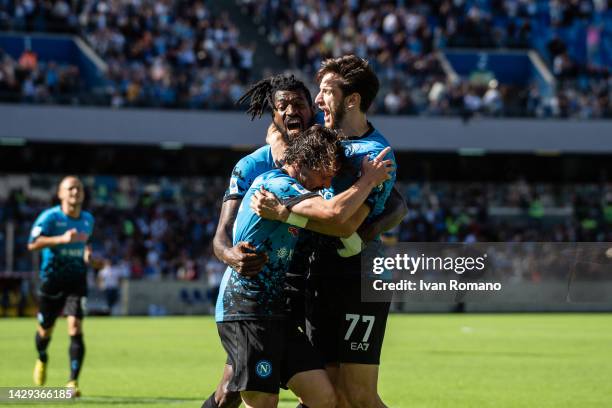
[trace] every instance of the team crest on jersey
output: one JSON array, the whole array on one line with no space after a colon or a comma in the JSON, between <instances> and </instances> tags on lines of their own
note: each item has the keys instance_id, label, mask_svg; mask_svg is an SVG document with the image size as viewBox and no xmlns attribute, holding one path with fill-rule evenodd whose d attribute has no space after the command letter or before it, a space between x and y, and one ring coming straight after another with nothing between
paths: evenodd
<instances>
[{"instance_id":1,"label":"team crest on jersey","mask_svg":"<svg viewBox=\"0 0 612 408\"><path fill-rule=\"evenodd\" d=\"M288 229L288 231L293 237L297 237L299 234L299 230L298 228L293 226L289 226Z\"/></svg>"},{"instance_id":2,"label":"team crest on jersey","mask_svg":"<svg viewBox=\"0 0 612 408\"><path fill-rule=\"evenodd\" d=\"M321 190L320 189L319 194L323 199L328 200L332 199L334 195L333 192L326 189L327 190Z\"/></svg>"},{"instance_id":3,"label":"team crest on jersey","mask_svg":"<svg viewBox=\"0 0 612 408\"><path fill-rule=\"evenodd\" d=\"M272 364L267 360L261 360L256 364L255 368L256 374L261 378L268 378L272 373Z\"/></svg>"}]
</instances>

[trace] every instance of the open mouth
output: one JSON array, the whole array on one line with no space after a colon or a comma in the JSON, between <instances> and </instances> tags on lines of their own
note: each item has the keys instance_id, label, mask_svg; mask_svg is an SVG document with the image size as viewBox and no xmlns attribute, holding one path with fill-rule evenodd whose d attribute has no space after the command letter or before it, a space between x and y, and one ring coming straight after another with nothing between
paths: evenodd
<instances>
[{"instance_id":1,"label":"open mouth","mask_svg":"<svg viewBox=\"0 0 612 408\"><path fill-rule=\"evenodd\" d=\"M301 120L297 118L291 118L286 121L286 129L289 131L301 131L303 127L302 124Z\"/></svg>"},{"instance_id":2,"label":"open mouth","mask_svg":"<svg viewBox=\"0 0 612 408\"><path fill-rule=\"evenodd\" d=\"M331 118L330 111L327 109L323 109L325 108L321 109L324 114L324 118L327 120L331 120Z\"/></svg>"}]
</instances>

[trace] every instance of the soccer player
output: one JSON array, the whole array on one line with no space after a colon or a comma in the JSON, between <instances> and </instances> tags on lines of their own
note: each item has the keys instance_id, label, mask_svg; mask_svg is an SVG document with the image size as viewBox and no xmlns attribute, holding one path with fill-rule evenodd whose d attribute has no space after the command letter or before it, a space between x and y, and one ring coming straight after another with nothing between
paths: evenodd
<instances>
[{"instance_id":1,"label":"soccer player","mask_svg":"<svg viewBox=\"0 0 612 408\"><path fill-rule=\"evenodd\" d=\"M266 110L272 113L272 123L267 139L268 144L243 158L235 165L230 181L230 186L225 195L214 243L215 254L220 260L246 276L253 276L259 272L266 260L265 255L254 253L246 241L232 245L232 228L240 203L254 179L264 172L276 168L282 160L288 141L298 136L312 121L314 114L311 95L305 85L293 76L277 75L258 82L240 99L241 103L249 102L248 112L254 117L262 115ZM302 233L296 248L293 261L285 283L289 309L294 320L304 322L304 298L305 276L308 269L312 243L310 239ZM399 193L395 190L385 208L385 212L371 222L363 223L359 232L366 242L381 232L395 227L404 217L406 210L405 202ZM203 404L201 408L238 407L241 401L239 393L227 391L227 385L232 376L232 368L228 361L224 368L223 376L216 390ZM336 231L330 231L336 235L346 233L342 229L346 225L336 224ZM363 218L356 219L358 223L362 222Z\"/></svg>"},{"instance_id":2,"label":"soccer player","mask_svg":"<svg viewBox=\"0 0 612 408\"><path fill-rule=\"evenodd\" d=\"M274 143L267 145L244 157L236 164L232 172L228 189L224 197L219 222L213 243L215 255L224 263L245 276L253 276L260 272L267 261L266 253L257 253L252 245L246 242L233 243L232 229L242 200L254 180L263 173L279 167L283 159L287 143L292 139L299 136L311 123L314 115L311 95L306 86L292 75L276 75L257 82L240 98L239 103L250 103L247 112L253 118L260 117L268 110L272 116L272 126L279 136ZM228 359L224 369L222 378L216 390L203 404L202 408L234 408L239 406L241 402L239 392L227 391L227 385L232 377L232 368Z\"/></svg>"},{"instance_id":3,"label":"soccer player","mask_svg":"<svg viewBox=\"0 0 612 408\"><path fill-rule=\"evenodd\" d=\"M76 176L66 176L61 181L58 188L59 205L48 209L41 213L35 221L31 230L28 246L29 251L42 250L40 274L41 283L39 291L40 301L35 342L38 355L33 374L35 384L40 386L45 384L48 361L47 349L56 319L63 311L68 317L68 333L70 337L69 355L70 361L70 377L67 387L72 388L75 396L80 396L80 390L78 386L78 377L82 367L85 350L83 339L82 320L84 316L83 310L87 292L86 266L91 254L90 239L94 225L94 218L89 212L82 210L84 191L81 181Z\"/></svg>"},{"instance_id":4,"label":"soccer player","mask_svg":"<svg viewBox=\"0 0 612 408\"><path fill-rule=\"evenodd\" d=\"M359 253L364 245L359 236L354 235L349 239L342 240L344 248L336 250L333 241L320 245L317 251L317 264L311 267L311 291L317 293L312 305L313 313L308 319L312 326L311 339L316 347L322 352L328 373L337 388L340 407L368 408L385 406L377 392L378 374L380 357L390 302L366 303L361 301L361 269ZM363 157L374 157L390 145L387 141L368 121L366 114L378 91L379 85L378 79L366 60L351 55L338 58L325 60L317 74L320 90L314 102L323 113L325 126L339 130L344 136L345 153L353 171L344 171L333 179L332 186L323 193L327 199L343 191L354 182L358 174L358 165ZM368 222L382 213L395 181L394 176L375 189L356 213ZM291 215L290 210L269 192L262 191L255 195L252 204L258 214L268 219L283 220ZM324 233L336 227L312 220L305 228ZM380 240L376 239L368 245L380 245Z\"/></svg>"},{"instance_id":5,"label":"soccer player","mask_svg":"<svg viewBox=\"0 0 612 408\"><path fill-rule=\"evenodd\" d=\"M253 277L245 277L228 266L222 282L216 309L216 317L220 338L235 370L227 388L231 391L241 391L241 397L247 407L277 407L279 384L285 384L309 407L334 407L336 403L333 388L304 333L286 317L285 304L284 281L300 230L310 219L322 222L344 224L348 222L373 189L388 178L393 170L391 160L381 160L391 149L384 150L370 162L366 156L361 163L361 177L344 191L327 201L314 191L329 186L340 165L340 160L343 150L334 131L316 125L307 130L303 135L290 141L287 148L282 168L269 171L256 178L242 201L234 227L234 243L242 241L250 242L256 252L265 252L268 260L260 273ZM286 223L262 219L249 206L250 198L262 188L275 193L292 212ZM353 232L358 228L353 224Z\"/></svg>"}]
</instances>

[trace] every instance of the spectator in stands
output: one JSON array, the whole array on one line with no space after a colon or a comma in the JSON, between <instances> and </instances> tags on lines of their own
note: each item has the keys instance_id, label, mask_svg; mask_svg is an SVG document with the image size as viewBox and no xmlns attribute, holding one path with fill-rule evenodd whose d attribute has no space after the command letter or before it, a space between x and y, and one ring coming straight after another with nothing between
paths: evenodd
<instances>
[{"instance_id":1,"label":"spectator in stands","mask_svg":"<svg viewBox=\"0 0 612 408\"><path fill-rule=\"evenodd\" d=\"M273 46L287 58L290 67L310 76L322 59L352 53L369 59L381 79L381 96L372 107L372 111L393 114L425 113L435 115L461 115L467 112L464 101L474 102L485 93L460 84L446 84L446 92L440 94L440 77L446 77L436 53L448 46L475 47L534 48L545 58L558 82L557 96L540 96L537 104L527 96L532 91L530 83L519 89L502 83L488 94L496 103L480 110L481 114L508 116L548 116L586 118L610 117L610 68L612 64L612 36L606 28L612 24L608 2L587 0L546 2L506 0L483 2L474 0L429 2L383 1L361 2L284 0L240 0L257 23L261 24ZM59 64L52 68L20 68L4 58L0 67L0 91L4 100L64 103L98 101L117 108L125 106L207 109L233 109L235 100L253 74L255 45L238 42L239 30L226 13L213 14L205 1L169 2L165 0L145 0L134 2L96 0L37 2L19 0L0 10L0 28L12 30L63 31L78 32L108 64L107 84L99 94L83 96L76 67Z\"/></svg>"}]
</instances>

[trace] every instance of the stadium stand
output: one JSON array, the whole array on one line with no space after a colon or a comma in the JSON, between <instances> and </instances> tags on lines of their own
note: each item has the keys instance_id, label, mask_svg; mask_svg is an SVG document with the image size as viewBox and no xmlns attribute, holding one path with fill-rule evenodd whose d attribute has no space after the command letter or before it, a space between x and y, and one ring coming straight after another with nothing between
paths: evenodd
<instances>
[{"instance_id":1,"label":"stadium stand","mask_svg":"<svg viewBox=\"0 0 612 408\"><path fill-rule=\"evenodd\" d=\"M37 103L46 103L50 102L61 103L71 103L84 88L77 66L69 64L58 64L54 61L44 62L39 62L35 53L26 51L16 60L0 49L0 97L5 101Z\"/></svg>"},{"instance_id":2,"label":"stadium stand","mask_svg":"<svg viewBox=\"0 0 612 408\"><path fill-rule=\"evenodd\" d=\"M150 1L135 3L116 1L98 1L89 0L70 3L61 1L53 3L11 2L0 6L0 28L11 30L78 32L108 65L104 102L114 107L129 106L176 107L191 108L220 109L232 108L234 102L243 91L243 85L249 81L254 49L251 45L245 46L238 43L239 30L229 19L227 14L213 15L204 2ZM29 96L26 92L27 78L17 78L16 87L22 90L22 100L29 101ZM51 98L40 96L39 100L45 102ZM21 69L30 71L27 67L18 64Z\"/></svg>"},{"instance_id":3,"label":"stadium stand","mask_svg":"<svg viewBox=\"0 0 612 408\"><path fill-rule=\"evenodd\" d=\"M373 110L380 113L397 114L460 115L467 118L474 115L591 118L612 117L609 80L612 63L612 14L605 0L554 1L536 0L525 1L503 0L488 2L471 0L459 1L355 1L239 0L245 11L266 31L269 42L288 59L288 66L267 67L275 70L294 69L309 80L322 58L350 53L370 58L383 81L383 90ZM116 1L84 0L70 3L63 1L48 3L6 1L0 4L0 29L79 33L108 64L104 103L113 106L144 106L219 109L229 109L251 79L256 45L239 42L240 32L227 13L212 13L208 2L191 2L148 0L136 3ZM478 79L452 76L444 61L444 52L453 47L472 48L476 54L485 49L536 49L554 75L556 90L551 96L537 86L532 78L522 84L513 84L490 77ZM22 100L32 101L31 74L14 80L11 87L21 90ZM53 101L54 89L39 78L37 102ZM264 49L271 44L257 44Z\"/></svg>"},{"instance_id":4,"label":"stadium stand","mask_svg":"<svg viewBox=\"0 0 612 408\"><path fill-rule=\"evenodd\" d=\"M612 62L612 14L607 1L525 1L503 0L487 2L479 1L356 1L344 2L240 0L245 7L267 31L271 42L287 56L294 68L304 67L311 74L323 58L352 53L368 58L376 67L385 84L384 93L377 106L378 111L389 113L403 113L426 112L433 115L462 113L470 110L491 115L517 116L594 117L610 117L612 113L610 102L608 81ZM531 85L518 89L495 81L478 85L467 81L455 81L444 76L435 53L450 47L475 48L535 48L547 60L558 82L558 97L547 98Z\"/></svg>"}]
</instances>

